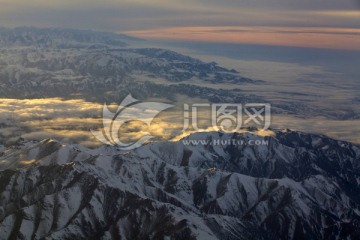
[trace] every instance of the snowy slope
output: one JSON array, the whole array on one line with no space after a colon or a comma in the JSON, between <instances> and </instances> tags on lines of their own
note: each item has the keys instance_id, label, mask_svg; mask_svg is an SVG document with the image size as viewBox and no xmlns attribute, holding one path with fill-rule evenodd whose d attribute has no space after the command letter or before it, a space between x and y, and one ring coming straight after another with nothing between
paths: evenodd
<instances>
[{"instance_id":1,"label":"snowy slope","mask_svg":"<svg viewBox=\"0 0 360 240\"><path fill-rule=\"evenodd\" d=\"M40 239L45 237L51 239L290 239L359 238L360 202L360 148L352 144L334 140L324 136L288 131L274 131L274 136L262 137L252 132L228 134L215 132L194 134L178 142L155 142L126 153L105 147L95 150L89 150L73 145L66 145L50 140L39 142L22 142L2 150L0 161L3 169L0 173L0 223L1 239ZM184 145L183 140L220 139L250 139L268 140L268 146L199 146ZM21 162L35 160L27 164ZM208 169L215 167L215 171Z\"/></svg>"},{"instance_id":2,"label":"snowy slope","mask_svg":"<svg viewBox=\"0 0 360 240\"><path fill-rule=\"evenodd\" d=\"M67 29L49 29L25 28L0 29L0 97L15 98L52 97L63 97L67 98L73 94L89 99L102 102L106 100L111 101L119 101L130 92L138 94L142 98L157 96L172 99L175 93L193 96L195 91L199 97L211 100L218 100L228 96L228 100L241 97L242 101L253 98L238 92L229 90L217 91L217 84L255 84L260 82L242 76L237 71L224 68L219 66L215 63L208 63L169 50L150 48L133 49L128 47L124 42L129 40L134 41L131 37L119 34ZM196 82L214 87L210 88L192 84ZM189 89L188 84L194 85Z\"/></svg>"},{"instance_id":3,"label":"snowy slope","mask_svg":"<svg viewBox=\"0 0 360 240\"><path fill-rule=\"evenodd\" d=\"M24 27L14 29L0 28L0 97L21 99L28 98L60 97L67 98L75 97L97 102L120 102L130 93L138 99L161 98L175 102L179 95L216 103L272 103L272 113L293 114L301 116L323 116L330 119L356 119L360 116L357 111L342 109L342 113L316 105L302 102L285 102L274 100L264 99L263 94L257 95L245 90L252 86L266 84L265 79L260 80L247 78L234 69L228 69L220 66L214 62L205 62L170 50L155 48L131 48L133 42L142 40L119 34L68 29L43 29Z\"/></svg>"}]
</instances>

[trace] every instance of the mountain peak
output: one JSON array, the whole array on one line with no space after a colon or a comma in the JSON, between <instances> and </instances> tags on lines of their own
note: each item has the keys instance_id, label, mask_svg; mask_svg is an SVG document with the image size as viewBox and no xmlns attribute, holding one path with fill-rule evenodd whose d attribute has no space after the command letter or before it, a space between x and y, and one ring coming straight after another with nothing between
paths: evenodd
<instances>
[{"instance_id":1,"label":"mountain peak","mask_svg":"<svg viewBox=\"0 0 360 240\"><path fill-rule=\"evenodd\" d=\"M134 40L134 38L121 34L117 34L109 32L98 32L90 30L79 30L64 28L47 28L25 27L19 27L15 28L0 28L0 44L8 46L27 46L65 48L84 47L88 47L95 44L102 44L117 47L125 47L127 44L123 41Z\"/></svg>"},{"instance_id":2,"label":"mountain peak","mask_svg":"<svg viewBox=\"0 0 360 240\"><path fill-rule=\"evenodd\" d=\"M196 239L202 236L207 239L280 239L285 236L303 235L305 239L322 239L329 235L341 237L360 237L358 222L360 221L360 178L360 150L356 145L331 139L325 136L286 130L271 130L271 137L255 134L258 129L240 133L205 132L193 134L177 142L153 142L126 153L102 147L96 150L89 150L69 144L64 145L49 139L33 144L5 148L2 152L0 161L4 170L0 172L0 182L4 184L0 189L2 211L0 215L0 229L6 238L12 233L19 237L26 236L86 239L90 236L97 236L107 239L142 239L146 236L170 237L174 239ZM219 144L204 142L188 144L190 140L220 140ZM264 140L264 144L258 145L244 144L249 140ZM136 232L125 226L138 226ZM52 227L48 227L48 219L52 219ZM235 140L235 144L223 144L229 141ZM34 210L39 214L33 215Z\"/></svg>"}]
</instances>

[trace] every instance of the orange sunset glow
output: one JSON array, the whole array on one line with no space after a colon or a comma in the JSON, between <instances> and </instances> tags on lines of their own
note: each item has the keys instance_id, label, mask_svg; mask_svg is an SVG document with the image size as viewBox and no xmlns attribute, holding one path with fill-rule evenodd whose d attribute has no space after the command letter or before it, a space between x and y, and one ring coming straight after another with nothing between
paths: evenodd
<instances>
[{"instance_id":1,"label":"orange sunset glow","mask_svg":"<svg viewBox=\"0 0 360 240\"><path fill-rule=\"evenodd\" d=\"M126 34L138 37L152 39L182 40L189 41L219 42L228 43L257 44L262 45L289 46L301 47L324 48L335 49L360 50L360 29L354 28L327 28L305 27L242 27L225 26L221 27L181 27L157 29L134 31L127 31Z\"/></svg>"}]
</instances>

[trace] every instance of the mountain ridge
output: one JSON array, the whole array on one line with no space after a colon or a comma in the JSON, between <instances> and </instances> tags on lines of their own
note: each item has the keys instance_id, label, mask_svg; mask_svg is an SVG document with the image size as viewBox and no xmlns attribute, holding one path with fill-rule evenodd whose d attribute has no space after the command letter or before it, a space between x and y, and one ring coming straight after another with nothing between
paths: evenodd
<instances>
[{"instance_id":1,"label":"mountain ridge","mask_svg":"<svg viewBox=\"0 0 360 240\"><path fill-rule=\"evenodd\" d=\"M21 152L23 157L14 159L29 159L42 160L24 167L8 168L0 172L0 211L0 228L7 237L16 237L24 239L50 237L54 239L95 239L192 239L292 239L355 238L359 236L360 206L360 153L359 146L317 135L291 131L275 131L273 136L259 136L252 132L242 133L225 133L217 132L192 134L186 140L213 139L269 139L268 146L186 146L181 142L153 142L129 152L120 152L110 147L104 147L99 150L87 150L75 145L65 145L49 140L38 143L7 148L2 155L0 162L16 152ZM53 151L37 151L37 158L32 149L44 147ZM64 154L64 147L69 152L78 154ZM307 155L301 154L301 149L306 149Z\"/></svg>"},{"instance_id":2,"label":"mountain ridge","mask_svg":"<svg viewBox=\"0 0 360 240\"><path fill-rule=\"evenodd\" d=\"M17 29L2 29L0 35L0 97L26 99L59 97L68 98L81 98L93 102L119 102L130 93L138 99L160 98L175 102L177 98L186 97L200 99L213 103L271 103L273 112L277 114L281 114L301 116L322 116L328 119L347 120L360 118L358 112L352 109L335 110L330 108L302 102L268 100L266 95L253 93L245 90L241 86L247 85L254 86L263 84L268 87L272 84L265 79L253 79L246 76L236 70L223 67L214 62L206 62L170 50L155 48L132 48L133 39L123 35L82 30L60 29L17 28Z\"/></svg>"}]
</instances>

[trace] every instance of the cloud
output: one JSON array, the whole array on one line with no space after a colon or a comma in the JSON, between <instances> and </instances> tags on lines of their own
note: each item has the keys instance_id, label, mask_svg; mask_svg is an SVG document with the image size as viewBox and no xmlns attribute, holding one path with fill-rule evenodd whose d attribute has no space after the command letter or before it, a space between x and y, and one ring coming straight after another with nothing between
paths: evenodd
<instances>
[{"instance_id":1,"label":"cloud","mask_svg":"<svg viewBox=\"0 0 360 240\"><path fill-rule=\"evenodd\" d=\"M241 26L303 26L352 27L360 27L359 17L357 13L360 9L358 1L354 0L306 0L300 1L278 0L247 0L243 1L233 0L185 0L181 1L173 0L124 0L120 1L110 0L99 1L91 0L55 1L36 0L32 1L19 0L15 1L1 0L0 21L4 26L34 25L42 27L68 27L100 30L119 31L163 28L181 26L222 26L226 25Z\"/></svg>"},{"instance_id":2,"label":"cloud","mask_svg":"<svg viewBox=\"0 0 360 240\"><path fill-rule=\"evenodd\" d=\"M319 14L319 15L330 16L341 18L352 18L359 19L360 17L360 10L350 10L346 11L342 10L328 10L326 11L321 11L313 12Z\"/></svg>"},{"instance_id":3,"label":"cloud","mask_svg":"<svg viewBox=\"0 0 360 240\"><path fill-rule=\"evenodd\" d=\"M15 99L2 99L0 105L1 112L0 129L0 138L3 144L16 141L20 137L31 140L42 140L48 138L56 139L66 143L78 143L90 147L96 147L102 144L91 134L90 129L101 129L102 125L101 112L103 105L82 100L64 100L56 98L50 99L17 100ZM121 141L128 143L135 142L148 133L155 137L151 140L157 141L176 140L195 132L191 127L183 131L183 115L182 106L178 106L170 111L160 113L153 121L150 127L138 120L129 122L122 127L119 132ZM308 132L323 133L335 138L360 143L356 137L360 134L360 120L339 121L316 117L304 119L286 115L274 115L272 118L272 128L289 128ZM212 126L210 109L200 109L198 125L201 131L211 131L216 130ZM272 134L270 132L259 132L259 134L266 135ZM112 109L116 109L117 105L111 105Z\"/></svg>"},{"instance_id":4,"label":"cloud","mask_svg":"<svg viewBox=\"0 0 360 240\"><path fill-rule=\"evenodd\" d=\"M1 99L0 104L0 115L2 116L0 120L0 139L3 143L12 142L21 137L27 139L43 140L41 139L51 138L70 143L78 143L90 146L97 146L101 144L95 138L90 131L92 129L101 129L102 125L102 115L103 105L78 99L66 100L58 98L49 98L45 99L27 99L23 100L13 99ZM176 125L175 123L165 122L160 117L154 118L154 123L149 127L142 122L147 115L144 111L139 111L130 107L127 112L134 121L132 121L122 127L120 133L124 142L133 142L149 132L158 140L164 140L173 133L173 129L177 128L181 128L182 125ZM115 112L118 107L116 104L110 104L109 109ZM166 114L167 118L178 116L179 112L174 115Z\"/></svg>"},{"instance_id":5,"label":"cloud","mask_svg":"<svg viewBox=\"0 0 360 240\"><path fill-rule=\"evenodd\" d=\"M94 139L89 130L100 125L100 120L102 105L81 100L76 99L70 100L65 100L58 98L52 98L48 99L27 99L23 100L11 99L1 99L0 104L0 114L2 117L0 121L0 135L3 142L10 141L20 137L41 140L47 138L55 138L62 141L71 142L93 141L95 143Z\"/></svg>"},{"instance_id":6,"label":"cloud","mask_svg":"<svg viewBox=\"0 0 360 240\"><path fill-rule=\"evenodd\" d=\"M310 133L324 134L330 137L340 140L350 141L355 143L360 144L360 138L359 140L360 130L360 120L349 120L345 121L335 120L331 120L321 117L305 118L307 119L286 115L274 115L272 121L272 128L288 128L294 130L302 131Z\"/></svg>"},{"instance_id":7,"label":"cloud","mask_svg":"<svg viewBox=\"0 0 360 240\"><path fill-rule=\"evenodd\" d=\"M211 27L182 27L144 30L140 31L128 31L124 33L142 38L155 39L180 40L191 41L214 42L257 44L264 45L287 46L337 49L360 50L360 29L348 28L326 28L304 27L245 27L223 26L220 27L215 26Z\"/></svg>"},{"instance_id":8,"label":"cloud","mask_svg":"<svg viewBox=\"0 0 360 240\"><path fill-rule=\"evenodd\" d=\"M281 10L296 9L300 11L311 10L348 10L359 9L360 5L359 1L355 0L304 0L300 1L278 0L245 0L241 1L237 0L183 0L184 4L189 4L193 3L197 5L207 6L211 6L213 8L237 8L260 9L279 9Z\"/></svg>"}]
</instances>

